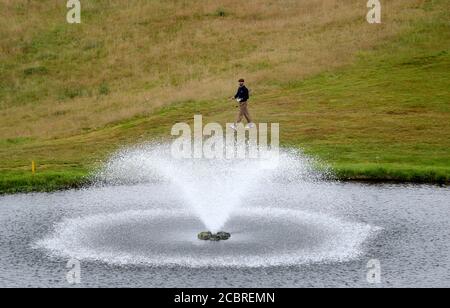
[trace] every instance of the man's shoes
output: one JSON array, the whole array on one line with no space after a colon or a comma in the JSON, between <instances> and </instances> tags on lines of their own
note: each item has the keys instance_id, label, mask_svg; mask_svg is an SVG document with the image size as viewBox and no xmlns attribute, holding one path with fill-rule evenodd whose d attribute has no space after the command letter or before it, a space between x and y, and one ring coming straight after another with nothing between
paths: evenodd
<instances>
[{"instance_id":1,"label":"man's shoes","mask_svg":"<svg viewBox=\"0 0 450 308\"><path fill-rule=\"evenodd\" d=\"M246 129L251 129L255 127L255 124L253 123L249 123L246 127Z\"/></svg>"},{"instance_id":2,"label":"man's shoes","mask_svg":"<svg viewBox=\"0 0 450 308\"><path fill-rule=\"evenodd\" d=\"M255 124L254 123L250 123L246 125L245 129L251 129L255 127ZM237 131L237 127L236 124L231 124L230 127L232 129L236 131Z\"/></svg>"}]
</instances>

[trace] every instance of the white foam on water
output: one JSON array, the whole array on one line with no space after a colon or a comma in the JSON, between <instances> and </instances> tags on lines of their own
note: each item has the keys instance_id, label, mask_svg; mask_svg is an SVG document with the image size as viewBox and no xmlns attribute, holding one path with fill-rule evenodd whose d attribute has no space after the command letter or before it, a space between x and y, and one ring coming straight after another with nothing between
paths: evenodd
<instances>
[{"instance_id":1,"label":"white foam on water","mask_svg":"<svg viewBox=\"0 0 450 308\"><path fill-rule=\"evenodd\" d=\"M174 266L199 267L257 267L297 265L311 263L345 262L359 257L363 251L363 244L380 229L363 224L346 222L340 219L296 210L272 208L246 208L237 210L234 216L239 217L240 223L245 222L244 230L239 230L241 225L230 225L233 236L229 241L217 243L196 241L194 228L196 220L188 211L155 209L144 211L131 211L112 214L103 214L65 220L56 225L54 234L37 242L34 248L43 248L51 252L53 256L83 260L104 262L108 264L123 265ZM278 225L280 230L272 229Z\"/></svg>"}]
</instances>

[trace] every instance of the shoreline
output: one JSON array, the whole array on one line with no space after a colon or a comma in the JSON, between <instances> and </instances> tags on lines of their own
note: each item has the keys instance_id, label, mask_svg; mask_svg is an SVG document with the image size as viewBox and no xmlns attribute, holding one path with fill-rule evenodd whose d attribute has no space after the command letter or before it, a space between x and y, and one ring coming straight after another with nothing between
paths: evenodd
<instances>
[{"instance_id":1,"label":"shoreline","mask_svg":"<svg viewBox=\"0 0 450 308\"><path fill-rule=\"evenodd\" d=\"M34 175L26 175L16 176L11 178L5 177L0 181L0 196L27 193L48 193L74 189L80 189L88 187L93 184L91 173L67 174L61 172L59 173L43 173ZM386 184L403 185L428 185L444 187L450 186L450 177L441 180L429 178L429 174L423 174L421 178L412 179L392 176L380 177L373 177L362 174L355 174L351 176L337 175L330 180L345 183L358 183L372 185L382 185Z\"/></svg>"}]
</instances>

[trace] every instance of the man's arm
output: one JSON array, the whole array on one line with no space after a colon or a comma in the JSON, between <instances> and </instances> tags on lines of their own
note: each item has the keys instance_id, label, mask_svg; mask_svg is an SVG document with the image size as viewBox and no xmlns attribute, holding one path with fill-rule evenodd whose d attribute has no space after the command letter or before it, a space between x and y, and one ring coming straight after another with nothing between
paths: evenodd
<instances>
[{"instance_id":1,"label":"man's arm","mask_svg":"<svg viewBox=\"0 0 450 308\"><path fill-rule=\"evenodd\" d=\"M246 101L249 99L249 90L246 88L244 88L243 97L244 95L243 100Z\"/></svg>"}]
</instances>

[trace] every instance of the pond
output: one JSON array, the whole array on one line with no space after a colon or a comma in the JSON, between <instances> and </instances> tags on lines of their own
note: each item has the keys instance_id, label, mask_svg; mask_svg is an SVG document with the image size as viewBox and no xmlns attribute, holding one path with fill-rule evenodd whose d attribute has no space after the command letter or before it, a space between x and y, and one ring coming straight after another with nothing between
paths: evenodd
<instances>
[{"instance_id":1,"label":"pond","mask_svg":"<svg viewBox=\"0 0 450 308\"><path fill-rule=\"evenodd\" d=\"M80 265L80 287L371 287L450 287L450 188L424 185L374 185L320 181L275 183L260 189L251 190L240 206L233 210L223 228L233 235L227 242L202 242L195 237L205 226L195 211L187 205L177 186L164 183L153 183L97 187L63 192L9 195L0 197L0 287L71 287L66 278L68 261L75 259ZM379 265L381 284L369 284L367 277L372 259Z\"/></svg>"}]
</instances>

